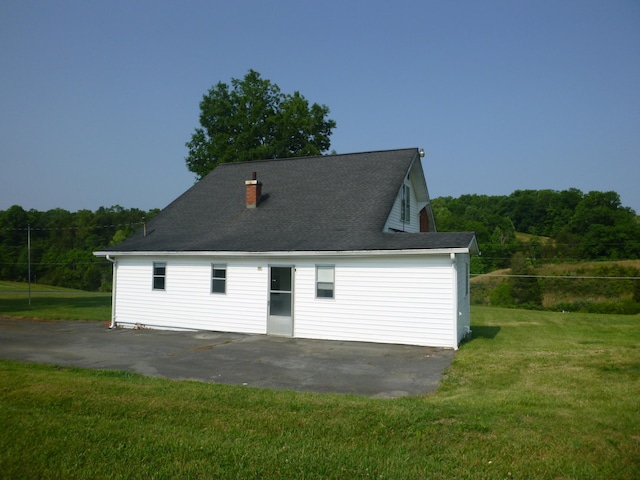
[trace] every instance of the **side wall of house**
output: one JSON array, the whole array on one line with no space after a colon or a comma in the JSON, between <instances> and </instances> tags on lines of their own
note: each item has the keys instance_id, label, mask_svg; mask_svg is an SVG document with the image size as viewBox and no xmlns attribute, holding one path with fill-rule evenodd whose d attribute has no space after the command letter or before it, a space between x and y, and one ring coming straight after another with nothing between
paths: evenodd
<instances>
[{"instance_id":1,"label":"side wall of house","mask_svg":"<svg viewBox=\"0 0 640 480\"><path fill-rule=\"evenodd\" d=\"M470 264L470 254L457 254L455 267L457 274L457 344L461 342L470 330L470 278L469 274Z\"/></svg>"},{"instance_id":2,"label":"side wall of house","mask_svg":"<svg viewBox=\"0 0 640 480\"><path fill-rule=\"evenodd\" d=\"M449 255L429 256L400 255L402 256L290 258L251 259L204 257L121 257L118 261L118 271L115 314L117 323L126 326L142 325L154 328L193 329L264 334L266 330L268 309L269 265L294 265L294 337L419 345L456 348L459 334L454 313L459 308L454 297L456 274ZM335 269L335 298L316 298L316 265L333 265ZM211 294L211 263L226 265L226 294ZM165 290L152 290L153 261L166 263Z\"/></svg>"},{"instance_id":3,"label":"side wall of house","mask_svg":"<svg viewBox=\"0 0 640 480\"><path fill-rule=\"evenodd\" d=\"M258 269L254 262L235 258L231 264L225 259L210 257L121 257L118 261L118 271L115 314L116 322L121 325L141 325L153 328L194 329L250 333L266 333L266 316L268 268ZM227 294L211 294L211 264L227 265ZM153 290L152 285L154 262L164 262L166 267L165 290Z\"/></svg>"}]
</instances>

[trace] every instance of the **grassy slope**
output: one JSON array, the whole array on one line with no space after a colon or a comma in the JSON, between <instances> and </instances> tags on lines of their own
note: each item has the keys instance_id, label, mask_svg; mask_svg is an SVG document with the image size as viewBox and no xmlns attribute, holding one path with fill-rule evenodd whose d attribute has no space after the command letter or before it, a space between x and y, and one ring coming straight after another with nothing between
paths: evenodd
<instances>
[{"instance_id":1,"label":"grassy slope","mask_svg":"<svg viewBox=\"0 0 640 480\"><path fill-rule=\"evenodd\" d=\"M616 280L560 278L552 281L548 279L543 280L542 285L547 287L543 290L543 306L552 308L557 302L574 302L583 300L598 301L596 302L627 300L631 298L631 280ZM618 261L597 261L566 263L555 263L543 264L535 268L535 274L541 276L588 276L602 276L602 270L611 269L618 267L625 269L640 268L640 260L622 260ZM484 275L476 276L471 278L472 292L472 301L487 303L491 290L501 283L507 281L507 277L493 276L490 275L506 275L510 274L510 269L503 269ZM603 293L604 288L594 288L594 286L602 287L603 284L612 287L608 295ZM624 283L628 283L628 288L619 286ZM615 273L609 273L608 276L619 276ZM625 293L619 293L618 290L625 290Z\"/></svg>"},{"instance_id":2,"label":"grassy slope","mask_svg":"<svg viewBox=\"0 0 640 480\"><path fill-rule=\"evenodd\" d=\"M44 285L32 285L31 304L29 306L28 293L28 287L27 283L0 281L0 314L21 318L33 318L59 320L65 319L72 320L94 320L109 321L111 313L111 293L88 292Z\"/></svg>"},{"instance_id":3,"label":"grassy slope","mask_svg":"<svg viewBox=\"0 0 640 480\"><path fill-rule=\"evenodd\" d=\"M4 293L27 294L29 286L26 282L0 281L0 293ZM31 289L33 293L87 293L80 290L77 290L42 284L32 284Z\"/></svg>"},{"instance_id":4,"label":"grassy slope","mask_svg":"<svg viewBox=\"0 0 640 480\"><path fill-rule=\"evenodd\" d=\"M461 347L439 391L428 397L382 400L345 396L304 394L146 378L128 373L86 371L0 361L0 475L9 478L176 478L640 478L640 317L630 316L562 314L474 307L472 312L474 339Z\"/></svg>"}]
</instances>

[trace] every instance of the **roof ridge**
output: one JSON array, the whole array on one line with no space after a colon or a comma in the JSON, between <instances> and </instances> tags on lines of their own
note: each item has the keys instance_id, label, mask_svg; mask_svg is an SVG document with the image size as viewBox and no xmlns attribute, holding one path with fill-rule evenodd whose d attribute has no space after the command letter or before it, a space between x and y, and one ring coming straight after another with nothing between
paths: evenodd
<instances>
[{"instance_id":1,"label":"roof ridge","mask_svg":"<svg viewBox=\"0 0 640 480\"><path fill-rule=\"evenodd\" d=\"M418 147L410 147L408 148L389 149L381 150L376 150L360 152L353 152L338 154L309 155L296 157L282 157L267 159L252 160L240 162L227 162L219 164L216 168L219 168L224 166L241 165L261 163L272 162L279 162L318 158L344 157L349 156L374 154L381 153L386 153L408 151L418 151Z\"/></svg>"}]
</instances>

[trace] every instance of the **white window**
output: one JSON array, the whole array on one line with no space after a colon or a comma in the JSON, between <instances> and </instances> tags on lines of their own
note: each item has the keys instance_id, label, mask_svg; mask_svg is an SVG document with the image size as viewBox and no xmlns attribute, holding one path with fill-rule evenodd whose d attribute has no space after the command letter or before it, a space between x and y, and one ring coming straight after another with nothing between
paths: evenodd
<instances>
[{"instance_id":1,"label":"white window","mask_svg":"<svg viewBox=\"0 0 640 480\"><path fill-rule=\"evenodd\" d=\"M411 188L407 185L403 185L402 191L401 208L401 222L406 223L410 223L410 216L411 194Z\"/></svg>"},{"instance_id":2,"label":"white window","mask_svg":"<svg viewBox=\"0 0 640 480\"><path fill-rule=\"evenodd\" d=\"M212 266L211 289L211 293L215 293L226 294L226 272L227 266L220 264L213 264Z\"/></svg>"},{"instance_id":3,"label":"white window","mask_svg":"<svg viewBox=\"0 0 640 480\"><path fill-rule=\"evenodd\" d=\"M166 263L154 262L153 265L153 290L165 290L166 276Z\"/></svg>"},{"instance_id":4,"label":"white window","mask_svg":"<svg viewBox=\"0 0 640 480\"><path fill-rule=\"evenodd\" d=\"M334 298L335 282L335 267L332 265L316 265L316 298Z\"/></svg>"}]
</instances>

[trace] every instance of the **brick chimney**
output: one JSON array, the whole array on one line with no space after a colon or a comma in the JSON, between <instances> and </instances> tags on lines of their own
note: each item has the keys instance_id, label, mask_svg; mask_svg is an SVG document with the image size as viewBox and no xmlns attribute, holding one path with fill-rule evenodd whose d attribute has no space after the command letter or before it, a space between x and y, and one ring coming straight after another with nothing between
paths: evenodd
<instances>
[{"instance_id":1,"label":"brick chimney","mask_svg":"<svg viewBox=\"0 0 640 480\"><path fill-rule=\"evenodd\" d=\"M259 202L262 195L262 184L257 180L257 176L256 172L252 172L252 180L245 180L246 190L246 208L256 208Z\"/></svg>"}]
</instances>

